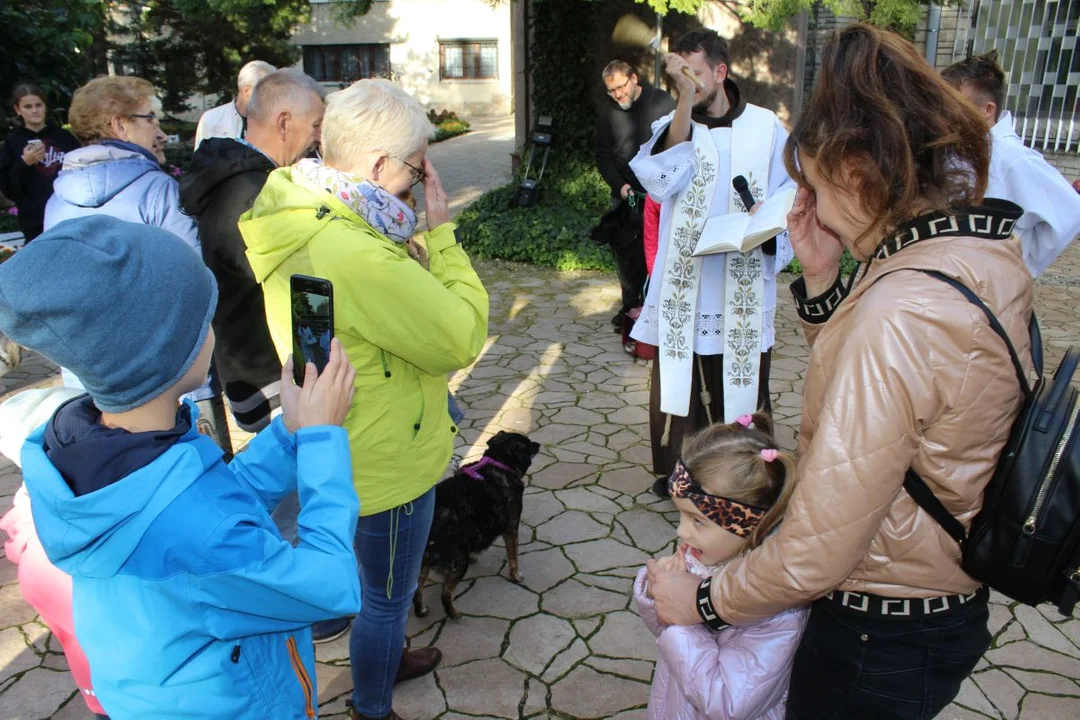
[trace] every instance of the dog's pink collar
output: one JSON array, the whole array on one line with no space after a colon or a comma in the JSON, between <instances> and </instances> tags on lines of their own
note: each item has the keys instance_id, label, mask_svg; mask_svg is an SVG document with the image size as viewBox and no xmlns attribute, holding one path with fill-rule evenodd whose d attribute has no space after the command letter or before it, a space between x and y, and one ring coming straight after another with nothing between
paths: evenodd
<instances>
[{"instance_id":1,"label":"dog's pink collar","mask_svg":"<svg viewBox=\"0 0 1080 720\"><path fill-rule=\"evenodd\" d=\"M480 461L468 465L461 469L464 474L476 480L480 480L484 477L479 473L483 468L490 465L506 471L512 471L512 468L488 456L484 456Z\"/></svg>"}]
</instances>

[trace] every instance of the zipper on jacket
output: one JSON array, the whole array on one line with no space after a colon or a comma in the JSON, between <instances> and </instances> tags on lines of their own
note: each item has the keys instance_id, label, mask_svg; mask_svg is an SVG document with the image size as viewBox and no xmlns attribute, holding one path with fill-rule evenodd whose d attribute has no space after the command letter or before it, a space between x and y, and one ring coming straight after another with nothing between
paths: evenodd
<instances>
[{"instance_id":1,"label":"zipper on jacket","mask_svg":"<svg viewBox=\"0 0 1080 720\"><path fill-rule=\"evenodd\" d=\"M316 717L313 702L313 687L298 650L295 638L293 636L289 636L286 642L292 665L305 697L305 716L312 720Z\"/></svg>"},{"instance_id":2,"label":"zipper on jacket","mask_svg":"<svg viewBox=\"0 0 1080 720\"><path fill-rule=\"evenodd\" d=\"M380 350L381 363L383 368L385 378L391 378L392 374L389 368L388 361L384 350Z\"/></svg>"},{"instance_id":3,"label":"zipper on jacket","mask_svg":"<svg viewBox=\"0 0 1080 720\"><path fill-rule=\"evenodd\" d=\"M1025 561L1038 526L1039 516L1044 505L1050 487L1062 458L1075 430L1078 414L1080 410L1080 402L1073 409L1068 421L1064 432L1056 447L1049 467L1040 484L1034 504L1022 528L1022 535L1015 550L1012 565L1016 567L1022 567Z\"/></svg>"},{"instance_id":4,"label":"zipper on jacket","mask_svg":"<svg viewBox=\"0 0 1080 720\"><path fill-rule=\"evenodd\" d=\"M237 643L234 647L230 657L233 664L238 664L241 656L241 644Z\"/></svg>"}]
</instances>

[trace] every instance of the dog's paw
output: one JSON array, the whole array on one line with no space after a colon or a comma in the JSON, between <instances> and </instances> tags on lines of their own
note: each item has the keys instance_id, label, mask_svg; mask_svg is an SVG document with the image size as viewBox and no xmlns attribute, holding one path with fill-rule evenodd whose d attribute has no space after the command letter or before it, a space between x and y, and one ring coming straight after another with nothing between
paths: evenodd
<instances>
[{"instance_id":1,"label":"dog's paw","mask_svg":"<svg viewBox=\"0 0 1080 720\"><path fill-rule=\"evenodd\" d=\"M459 620L462 616L460 612L455 607L451 606L451 607L447 609L447 614L449 618L455 620Z\"/></svg>"},{"instance_id":2,"label":"dog's paw","mask_svg":"<svg viewBox=\"0 0 1080 720\"><path fill-rule=\"evenodd\" d=\"M414 611L416 616L420 618L427 617L430 613L429 608L425 605L418 607L414 607Z\"/></svg>"},{"instance_id":3,"label":"dog's paw","mask_svg":"<svg viewBox=\"0 0 1080 720\"><path fill-rule=\"evenodd\" d=\"M509 574L509 579L516 584L521 584L524 578L523 574L517 571L511 571Z\"/></svg>"}]
</instances>

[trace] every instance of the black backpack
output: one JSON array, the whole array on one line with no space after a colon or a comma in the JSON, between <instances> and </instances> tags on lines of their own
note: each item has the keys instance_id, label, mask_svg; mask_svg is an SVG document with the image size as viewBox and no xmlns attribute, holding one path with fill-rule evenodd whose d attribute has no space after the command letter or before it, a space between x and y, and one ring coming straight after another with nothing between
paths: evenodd
<instances>
[{"instance_id":1,"label":"black backpack","mask_svg":"<svg viewBox=\"0 0 1080 720\"><path fill-rule=\"evenodd\" d=\"M1042 375L1042 343L1034 313L1030 328L1034 365L1040 379L1030 388L1022 365L1008 337L996 317L971 290L958 281L936 271L919 270L954 287L985 314L991 326L1007 345L1025 399L993 476L985 490L983 508L974 519L968 535L917 474L909 469L903 486L921 508L933 517L962 546L962 569L973 578L1014 599L1033 605L1053 601L1063 615L1069 615L1080 598L1080 448L1077 443L1078 393L1070 384L1080 358L1077 347L1070 347L1050 383Z\"/></svg>"}]
</instances>

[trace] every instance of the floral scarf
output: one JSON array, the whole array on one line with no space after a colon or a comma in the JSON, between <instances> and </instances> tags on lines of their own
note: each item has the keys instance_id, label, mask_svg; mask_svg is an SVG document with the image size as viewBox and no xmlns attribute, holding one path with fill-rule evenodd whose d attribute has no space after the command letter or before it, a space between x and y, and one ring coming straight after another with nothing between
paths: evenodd
<instances>
[{"instance_id":1,"label":"floral scarf","mask_svg":"<svg viewBox=\"0 0 1080 720\"><path fill-rule=\"evenodd\" d=\"M406 243L414 234L417 223L416 214L404 201L374 184L355 175L339 171L323 164L321 160L303 158L294 167L294 177L310 189L328 192L344 203L379 232L394 242L400 244Z\"/></svg>"}]
</instances>

